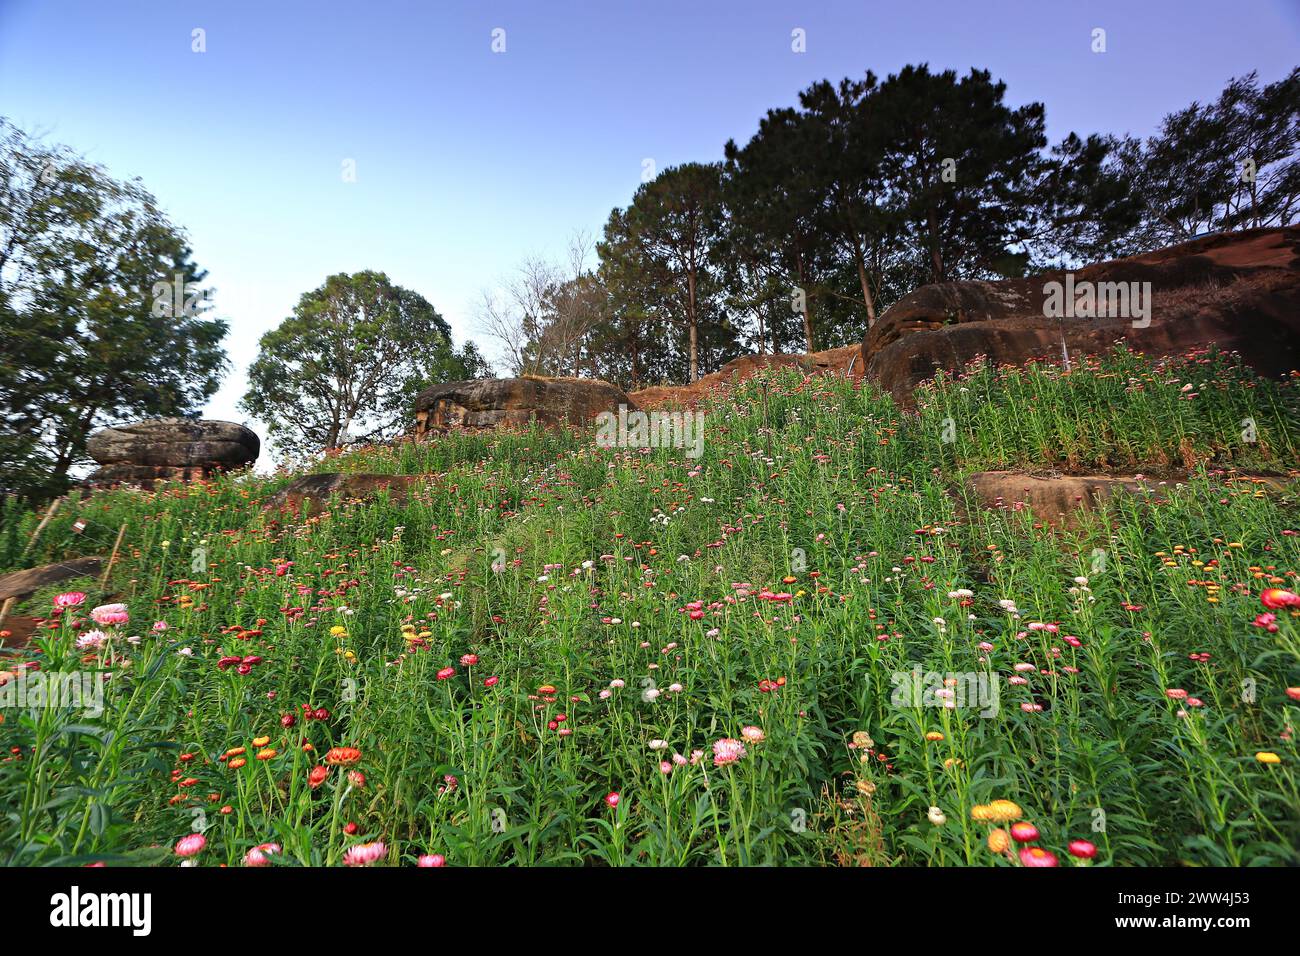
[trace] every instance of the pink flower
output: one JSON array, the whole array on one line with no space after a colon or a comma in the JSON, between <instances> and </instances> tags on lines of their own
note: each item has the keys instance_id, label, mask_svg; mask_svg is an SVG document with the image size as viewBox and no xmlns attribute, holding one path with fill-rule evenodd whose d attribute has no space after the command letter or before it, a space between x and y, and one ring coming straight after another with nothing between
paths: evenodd
<instances>
[{"instance_id":1,"label":"pink flower","mask_svg":"<svg viewBox=\"0 0 1300 956\"><path fill-rule=\"evenodd\" d=\"M461 665L467 667L472 666L477 664L479 660L478 656L474 654L465 654L460 659Z\"/></svg>"},{"instance_id":2,"label":"pink flower","mask_svg":"<svg viewBox=\"0 0 1300 956\"><path fill-rule=\"evenodd\" d=\"M249 849L242 860L245 867L264 867L270 865L269 857L281 852L281 846L277 843L265 843Z\"/></svg>"},{"instance_id":3,"label":"pink flower","mask_svg":"<svg viewBox=\"0 0 1300 956\"><path fill-rule=\"evenodd\" d=\"M740 740L730 738L723 738L713 744L714 766L722 766L737 762L747 754L744 745Z\"/></svg>"},{"instance_id":4,"label":"pink flower","mask_svg":"<svg viewBox=\"0 0 1300 956\"><path fill-rule=\"evenodd\" d=\"M53 606L56 608L70 608L78 606L85 602L86 596L83 592L65 592L55 596L53 600Z\"/></svg>"},{"instance_id":5,"label":"pink flower","mask_svg":"<svg viewBox=\"0 0 1300 956\"><path fill-rule=\"evenodd\" d=\"M1019 857L1023 866L1035 868L1054 867L1058 866L1058 859L1054 853L1039 847L1022 847L1019 852Z\"/></svg>"},{"instance_id":6,"label":"pink flower","mask_svg":"<svg viewBox=\"0 0 1300 956\"><path fill-rule=\"evenodd\" d=\"M445 857L440 854L423 854L418 858L417 867L421 868L440 867L445 866Z\"/></svg>"},{"instance_id":7,"label":"pink flower","mask_svg":"<svg viewBox=\"0 0 1300 956\"><path fill-rule=\"evenodd\" d=\"M609 792L604 799L605 803L611 808L617 808L621 798L619 792Z\"/></svg>"},{"instance_id":8,"label":"pink flower","mask_svg":"<svg viewBox=\"0 0 1300 956\"><path fill-rule=\"evenodd\" d=\"M448 679L453 676L455 672L454 668L449 666L439 670L436 674L436 678L440 681Z\"/></svg>"},{"instance_id":9,"label":"pink flower","mask_svg":"<svg viewBox=\"0 0 1300 956\"><path fill-rule=\"evenodd\" d=\"M755 743L765 741L765 734L763 730L756 726L750 725L742 728L742 737L747 741Z\"/></svg>"},{"instance_id":10,"label":"pink flower","mask_svg":"<svg viewBox=\"0 0 1300 956\"><path fill-rule=\"evenodd\" d=\"M90 630L77 637L75 645L78 650L97 649L101 647L109 636L100 630Z\"/></svg>"},{"instance_id":11,"label":"pink flower","mask_svg":"<svg viewBox=\"0 0 1300 956\"><path fill-rule=\"evenodd\" d=\"M184 858L193 857L203 850L206 845L206 838L203 834L194 833L180 839L175 846L175 853Z\"/></svg>"},{"instance_id":12,"label":"pink flower","mask_svg":"<svg viewBox=\"0 0 1300 956\"><path fill-rule=\"evenodd\" d=\"M344 855L343 861L344 865L351 867L367 866L385 857L387 850L386 845L381 841L363 843L348 849Z\"/></svg>"},{"instance_id":13,"label":"pink flower","mask_svg":"<svg viewBox=\"0 0 1300 956\"><path fill-rule=\"evenodd\" d=\"M103 605L95 608L91 611L91 618L100 626L109 626L127 623L129 616L125 605L120 603Z\"/></svg>"}]
</instances>

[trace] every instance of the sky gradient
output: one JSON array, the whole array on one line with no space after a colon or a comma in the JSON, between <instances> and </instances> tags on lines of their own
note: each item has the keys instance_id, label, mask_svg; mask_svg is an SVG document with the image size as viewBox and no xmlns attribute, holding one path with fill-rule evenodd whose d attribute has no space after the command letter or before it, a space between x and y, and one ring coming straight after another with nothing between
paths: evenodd
<instances>
[{"instance_id":1,"label":"sky gradient","mask_svg":"<svg viewBox=\"0 0 1300 956\"><path fill-rule=\"evenodd\" d=\"M0 0L0 116L73 148L120 178L139 177L190 238L197 263L208 270L217 313L230 321L231 374L207 408L207 417L245 421L236 407L260 335L288 315L301 294L336 272L374 268L427 297L451 324L458 342L471 338L495 355L473 326L473 306L481 289L497 285L529 254L559 256L574 229L598 234L612 207L628 203L648 158L658 166L720 159L727 138L746 141L767 109L795 104L799 90L817 79L891 73L907 63L927 62L935 69L982 67L1007 83L1010 103L1044 102L1052 141L1070 131L1148 134L1166 112L1216 96L1230 77L1257 69L1263 82L1275 81L1300 61L1300 0L1156 0L1084 3L1026 2L626 2L297 2L293 0ZM1107 53L1091 52L1091 31L1106 29ZM206 30L206 53L191 52L194 28ZM805 30L806 53L792 52L791 31ZM492 52L492 30L505 30L505 53ZM356 161L356 182L344 182L343 161Z\"/></svg>"}]
</instances>

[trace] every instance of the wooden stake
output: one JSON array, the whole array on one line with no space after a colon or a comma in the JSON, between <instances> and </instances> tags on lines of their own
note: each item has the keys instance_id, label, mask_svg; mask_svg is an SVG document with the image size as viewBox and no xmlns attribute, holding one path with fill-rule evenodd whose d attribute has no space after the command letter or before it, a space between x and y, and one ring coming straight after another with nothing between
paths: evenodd
<instances>
[{"instance_id":1,"label":"wooden stake","mask_svg":"<svg viewBox=\"0 0 1300 956\"><path fill-rule=\"evenodd\" d=\"M108 562L106 566L100 582L100 590L103 591L112 568L115 562L120 545L126 529L126 523L123 523L119 530L113 549Z\"/></svg>"},{"instance_id":2,"label":"wooden stake","mask_svg":"<svg viewBox=\"0 0 1300 956\"><path fill-rule=\"evenodd\" d=\"M5 601L2 607L0 607L0 624L1 626L7 617L13 605L17 599L16 597L8 597Z\"/></svg>"},{"instance_id":3,"label":"wooden stake","mask_svg":"<svg viewBox=\"0 0 1300 956\"><path fill-rule=\"evenodd\" d=\"M55 513L62 499L56 497L51 503L44 516L34 531L26 547L22 553L21 558L25 558L34 546L39 536L45 528Z\"/></svg>"}]
</instances>

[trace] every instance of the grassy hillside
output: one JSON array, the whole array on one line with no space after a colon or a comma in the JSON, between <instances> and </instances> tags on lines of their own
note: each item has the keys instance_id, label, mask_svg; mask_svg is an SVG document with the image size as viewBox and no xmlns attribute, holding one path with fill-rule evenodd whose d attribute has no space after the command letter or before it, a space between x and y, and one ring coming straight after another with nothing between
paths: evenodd
<instances>
[{"instance_id":1,"label":"grassy hillside","mask_svg":"<svg viewBox=\"0 0 1300 956\"><path fill-rule=\"evenodd\" d=\"M761 375L708 405L701 458L673 449L598 449L589 431L472 435L351 452L314 469L428 475L413 501L338 502L305 518L261 507L292 476L240 477L146 494L118 491L66 502L24 558L40 514L11 505L0 516L0 565L10 568L108 550L124 525L123 549L103 591L93 579L56 589L87 592L85 603L52 616L52 593L37 594L13 612L45 618L39 642L2 666L36 660L45 672L107 673L102 715L51 707L0 709L0 858L9 863L175 863L177 840L201 832L198 864L239 863L258 845L274 864L404 863L495 864L1035 864L1083 839L1107 865L1300 863L1300 810L1293 729L1300 706L1300 611L1259 618L1265 588L1300 589L1300 479L1300 382L1260 382L1222 356L1200 355L1156 366L1126 352L1073 370L977 368L921 390L915 414L843 379ZM1143 474L1166 480L1157 491L1120 497L1070 530L1054 530L1023 509L987 510L963 498L962 475L984 468ZM97 627L90 608L121 601L130 621ZM1039 834L1003 852L1005 824L1028 821ZM1237 473L1283 476L1268 487L1235 479Z\"/></svg>"}]
</instances>

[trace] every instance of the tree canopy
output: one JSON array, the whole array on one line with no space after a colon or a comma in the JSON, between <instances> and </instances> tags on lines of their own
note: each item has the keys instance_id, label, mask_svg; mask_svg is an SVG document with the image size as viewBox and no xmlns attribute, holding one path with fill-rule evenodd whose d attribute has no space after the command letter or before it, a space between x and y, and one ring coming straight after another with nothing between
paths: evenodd
<instances>
[{"instance_id":1,"label":"tree canopy","mask_svg":"<svg viewBox=\"0 0 1300 956\"><path fill-rule=\"evenodd\" d=\"M204 272L193 260L184 233L170 222L153 197L138 181L120 182L67 149L43 144L0 118L0 490L43 497L66 489L71 469L85 462L86 437L98 427L144 417L195 415L216 390L228 363L221 343L228 329L225 320L211 317Z\"/></svg>"},{"instance_id":2,"label":"tree canopy","mask_svg":"<svg viewBox=\"0 0 1300 956\"><path fill-rule=\"evenodd\" d=\"M409 426L415 394L430 384L478 377L486 372L486 364L471 344L458 351L451 342L450 327L432 305L418 293L392 283L382 271L332 275L318 288L304 294L288 319L261 337L258 356L248 371L249 387L240 404L243 410L265 422L277 450L288 456L304 457L350 444L391 438Z\"/></svg>"}]
</instances>

